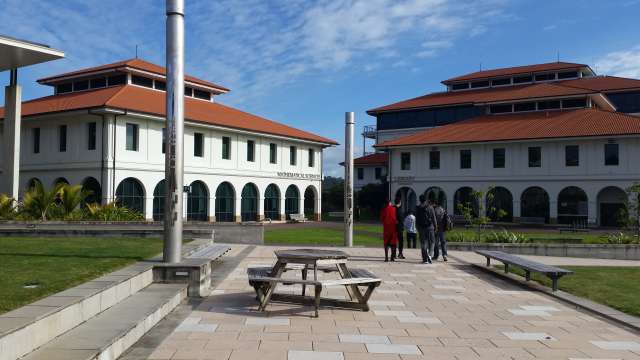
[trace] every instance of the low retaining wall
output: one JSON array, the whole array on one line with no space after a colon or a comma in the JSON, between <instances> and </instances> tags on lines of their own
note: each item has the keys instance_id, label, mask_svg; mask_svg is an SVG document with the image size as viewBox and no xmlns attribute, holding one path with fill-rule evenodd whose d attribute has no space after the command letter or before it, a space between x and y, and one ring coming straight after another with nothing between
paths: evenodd
<instances>
[{"instance_id":1,"label":"low retaining wall","mask_svg":"<svg viewBox=\"0 0 640 360\"><path fill-rule=\"evenodd\" d=\"M480 250L492 250L501 251L514 254L565 257L592 258L626 260L640 260L640 245L589 244L496 244L460 242L449 242L447 246L449 250L471 251Z\"/></svg>"},{"instance_id":2,"label":"low retaining wall","mask_svg":"<svg viewBox=\"0 0 640 360\"><path fill-rule=\"evenodd\" d=\"M0 235L7 236L65 237L69 236L132 237L162 237L164 232L162 222L92 222L76 221L72 222L58 221L37 222L33 221L0 221ZM183 227L183 237L188 238L205 238L214 239L219 243L231 243L254 244L259 245L264 243L264 226L260 223L185 223Z\"/></svg>"}]
</instances>

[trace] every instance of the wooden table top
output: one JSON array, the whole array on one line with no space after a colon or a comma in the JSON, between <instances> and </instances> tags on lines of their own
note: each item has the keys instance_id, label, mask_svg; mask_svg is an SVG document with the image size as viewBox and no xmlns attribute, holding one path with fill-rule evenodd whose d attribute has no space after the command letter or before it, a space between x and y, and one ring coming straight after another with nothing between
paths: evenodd
<instances>
[{"instance_id":1,"label":"wooden table top","mask_svg":"<svg viewBox=\"0 0 640 360\"><path fill-rule=\"evenodd\" d=\"M337 250L311 249L295 249L291 250L279 250L275 251L275 255L277 256L279 260L333 260L348 259L348 254L343 251Z\"/></svg>"}]
</instances>

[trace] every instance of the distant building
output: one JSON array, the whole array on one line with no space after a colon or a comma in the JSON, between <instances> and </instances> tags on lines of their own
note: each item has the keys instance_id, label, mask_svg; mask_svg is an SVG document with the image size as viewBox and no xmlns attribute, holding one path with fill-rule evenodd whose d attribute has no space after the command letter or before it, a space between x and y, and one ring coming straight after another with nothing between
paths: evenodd
<instances>
[{"instance_id":1,"label":"distant building","mask_svg":"<svg viewBox=\"0 0 640 360\"><path fill-rule=\"evenodd\" d=\"M354 182L354 190L357 191L366 185L371 184L381 184L386 178L387 173L388 153L373 153L375 154L370 154L354 159L354 171L355 175Z\"/></svg>"},{"instance_id":2,"label":"distant building","mask_svg":"<svg viewBox=\"0 0 640 360\"><path fill-rule=\"evenodd\" d=\"M486 208L503 208L509 215L499 219L493 211L488 214L494 220L527 223L576 223L607 226L616 226L619 212L627 200L626 188L640 179L640 163L635 155L640 149L640 80L608 76L597 76L588 65L557 62L475 72L445 80L446 91L426 95L369 110L369 114L376 117L376 129L368 128L364 134L376 139L375 149L389 153L388 175L391 195L401 195L407 207L414 207L419 193L443 203L452 213L460 214L458 205L471 202L470 191L492 189L493 199Z\"/></svg>"},{"instance_id":3,"label":"distant building","mask_svg":"<svg viewBox=\"0 0 640 360\"><path fill-rule=\"evenodd\" d=\"M21 192L37 180L48 186L61 182L81 184L93 193L91 201L106 203L114 201L143 213L147 219L161 220L163 216L164 197L165 95L166 81L164 68L138 59L133 59L40 79L38 83L54 88L54 95L23 102L21 111L23 116L20 168ZM320 219L321 209L322 149L337 144L332 140L256 116L215 102L214 98L229 91L224 87L186 75L185 80L184 183L189 185L189 192L185 194L185 218L192 221L254 221L266 218L281 220L291 214L306 213L310 217ZM0 109L0 118L4 118L4 109Z\"/></svg>"}]
</instances>

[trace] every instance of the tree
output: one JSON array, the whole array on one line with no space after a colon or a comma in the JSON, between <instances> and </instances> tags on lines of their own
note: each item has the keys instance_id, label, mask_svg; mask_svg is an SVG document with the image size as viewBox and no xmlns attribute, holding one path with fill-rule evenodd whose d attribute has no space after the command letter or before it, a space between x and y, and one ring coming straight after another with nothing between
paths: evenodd
<instances>
[{"instance_id":1,"label":"tree","mask_svg":"<svg viewBox=\"0 0 640 360\"><path fill-rule=\"evenodd\" d=\"M46 221L50 211L52 208L59 205L55 201L60 198L61 190L65 185L64 183L59 183L47 191L40 181L35 181L32 187L27 191L23 197L23 211L31 215L36 218L40 218L42 221Z\"/></svg>"},{"instance_id":2,"label":"tree","mask_svg":"<svg viewBox=\"0 0 640 360\"><path fill-rule=\"evenodd\" d=\"M625 210L621 217L621 222L628 228L635 232L636 240L640 240L640 183L635 183L626 190L628 197L626 207L626 212Z\"/></svg>"},{"instance_id":3,"label":"tree","mask_svg":"<svg viewBox=\"0 0 640 360\"><path fill-rule=\"evenodd\" d=\"M75 209L79 207L82 202L93 192L84 190L82 185L70 185L66 184L59 190L59 198L61 201L61 206L65 216L67 216L72 213Z\"/></svg>"},{"instance_id":4,"label":"tree","mask_svg":"<svg viewBox=\"0 0 640 360\"><path fill-rule=\"evenodd\" d=\"M493 187L489 187L486 191L478 190L472 190L471 195L471 201L464 203L458 204L458 208L464 217L470 227L474 228L476 231L476 241L481 242L482 232L487 224L491 222L491 219L486 215L488 212L496 214L497 220L507 215L507 212L502 209L499 209L493 206L488 209L485 209L485 195L486 193L486 203L493 204L493 199L494 195L492 191Z\"/></svg>"},{"instance_id":5,"label":"tree","mask_svg":"<svg viewBox=\"0 0 640 360\"><path fill-rule=\"evenodd\" d=\"M326 176L323 181L322 192L322 208L324 212L337 211L343 211L344 205L344 180L341 178Z\"/></svg>"},{"instance_id":6,"label":"tree","mask_svg":"<svg viewBox=\"0 0 640 360\"><path fill-rule=\"evenodd\" d=\"M388 184L384 183L378 184L372 183L364 186L356 195L358 208L368 210L376 220L384 204L384 200L388 195Z\"/></svg>"}]
</instances>

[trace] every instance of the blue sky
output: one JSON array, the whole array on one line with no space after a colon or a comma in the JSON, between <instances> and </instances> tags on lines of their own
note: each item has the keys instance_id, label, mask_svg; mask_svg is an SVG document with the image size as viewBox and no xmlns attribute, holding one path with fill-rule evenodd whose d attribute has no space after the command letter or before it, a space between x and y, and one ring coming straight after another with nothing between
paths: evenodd
<instances>
[{"instance_id":1,"label":"blue sky","mask_svg":"<svg viewBox=\"0 0 640 360\"><path fill-rule=\"evenodd\" d=\"M640 0L578 1L470 0L316 0L186 0L186 69L188 73L230 88L231 92L216 99L220 102L343 142L344 111L355 111L357 128L375 121L364 112L369 108L443 89L440 80L476 70L533 63L555 61L559 52L561 60L589 63L600 74L640 77L640 22L636 21L640 10ZM164 0L0 0L0 34L41 42L65 51L66 59L25 69L19 74L25 99L48 95L52 90L34 83L37 78L62 72L134 57L136 44L141 58L160 64L164 64ZM339 175L342 147L327 150L325 157L325 174ZM1 83L8 83L8 73L0 75Z\"/></svg>"}]
</instances>

